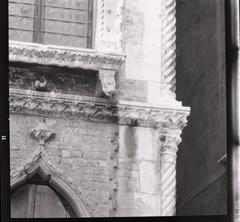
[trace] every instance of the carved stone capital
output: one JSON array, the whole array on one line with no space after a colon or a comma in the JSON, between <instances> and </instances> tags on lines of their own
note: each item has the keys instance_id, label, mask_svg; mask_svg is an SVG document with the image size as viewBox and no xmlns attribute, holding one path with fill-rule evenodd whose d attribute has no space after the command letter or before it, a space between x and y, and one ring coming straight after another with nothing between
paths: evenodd
<instances>
[{"instance_id":1,"label":"carved stone capital","mask_svg":"<svg viewBox=\"0 0 240 222\"><path fill-rule=\"evenodd\" d=\"M45 125L47 124L42 123L41 122L38 126L29 130L30 136L35 139L39 142L39 145L45 145L45 142L55 135L55 133L50 129Z\"/></svg>"},{"instance_id":2,"label":"carved stone capital","mask_svg":"<svg viewBox=\"0 0 240 222\"><path fill-rule=\"evenodd\" d=\"M182 140L180 136L180 133L176 132L176 134L162 134L159 136L161 151L161 161L163 162L167 162L175 164L176 162L178 147Z\"/></svg>"},{"instance_id":3,"label":"carved stone capital","mask_svg":"<svg viewBox=\"0 0 240 222\"><path fill-rule=\"evenodd\" d=\"M99 78L101 82L102 88L103 91L106 96L112 96L116 91L116 80L115 82L116 71L114 70L108 70L100 69L99 72Z\"/></svg>"}]
</instances>

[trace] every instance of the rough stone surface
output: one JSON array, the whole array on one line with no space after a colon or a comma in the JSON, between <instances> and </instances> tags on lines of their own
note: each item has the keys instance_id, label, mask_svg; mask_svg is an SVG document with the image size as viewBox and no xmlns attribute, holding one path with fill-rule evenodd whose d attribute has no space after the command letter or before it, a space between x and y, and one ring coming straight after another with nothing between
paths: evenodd
<instances>
[{"instance_id":1,"label":"rough stone surface","mask_svg":"<svg viewBox=\"0 0 240 222\"><path fill-rule=\"evenodd\" d=\"M119 187L119 191L117 197L118 206L117 211L118 216L128 216L138 215L142 216L153 215L160 215L160 187L159 183L160 167L160 159L159 149L156 138L154 137L157 133L154 129L138 127L134 128L126 126L120 126L119 131L119 147L120 145L119 154L119 160L117 176Z\"/></svg>"},{"instance_id":2,"label":"rough stone surface","mask_svg":"<svg viewBox=\"0 0 240 222\"><path fill-rule=\"evenodd\" d=\"M91 70L71 69L52 67L41 66L31 65L24 65L16 64L9 67L9 87L14 88L18 88L28 90L35 90L34 83L37 81L43 82L44 78L46 82L46 89L43 91L49 92L71 94L75 94L87 96L93 96L98 97L97 84L97 72Z\"/></svg>"}]
</instances>

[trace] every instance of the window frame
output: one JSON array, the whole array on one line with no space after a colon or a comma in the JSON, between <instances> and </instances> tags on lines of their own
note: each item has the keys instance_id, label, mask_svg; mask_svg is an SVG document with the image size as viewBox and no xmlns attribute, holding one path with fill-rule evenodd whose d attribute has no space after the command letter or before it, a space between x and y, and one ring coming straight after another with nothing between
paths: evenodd
<instances>
[{"instance_id":1,"label":"window frame","mask_svg":"<svg viewBox=\"0 0 240 222\"><path fill-rule=\"evenodd\" d=\"M33 0L32 7L33 5L33 18L32 16L33 21L32 40L31 42L25 41L16 40L12 40L8 39L11 41L17 41L27 43L37 44L44 45L51 45L55 46L68 47L86 49L95 49L96 29L96 23L97 13L96 15L97 0L91 0L91 4L88 4L88 10L90 5L91 9L92 13L88 13L88 20L91 16L91 25L90 29L88 25L87 29L88 29L87 33L91 32L91 35L87 36L86 40L87 44L86 42L87 47L82 47L81 45L77 46L70 46L62 44L47 44L44 42L45 24L45 22L46 0ZM17 3L24 3L22 2L14 2ZM90 16L89 18L89 14L91 14ZM64 33L61 34L64 35ZM10 14L9 17L11 16Z\"/></svg>"}]
</instances>

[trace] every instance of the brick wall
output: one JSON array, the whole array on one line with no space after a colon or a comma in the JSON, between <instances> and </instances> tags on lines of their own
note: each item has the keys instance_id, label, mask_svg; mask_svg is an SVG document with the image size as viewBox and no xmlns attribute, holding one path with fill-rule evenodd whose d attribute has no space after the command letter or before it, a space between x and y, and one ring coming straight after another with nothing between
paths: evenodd
<instances>
[{"instance_id":1,"label":"brick wall","mask_svg":"<svg viewBox=\"0 0 240 222\"><path fill-rule=\"evenodd\" d=\"M55 138L46 143L46 151L49 156L50 162L63 171L63 176L72 181L74 186L80 187L86 200L90 205L95 216L108 216L109 184L109 166L110 150L112 145L111 140L111 135L115 130L115 126L110 124L104 124L82 121L73 121L69 119L64 119L46 118L46 124L53 129L55 133ZM28 132L30 128L33 128L43 120L43 117L34 116L12 115L11 114L10 121L11 143L10 141L11 168L20 166L22 162L26 160L36 148L38 146L37 141L30 137Z\"/></svg>"}]
</instances>

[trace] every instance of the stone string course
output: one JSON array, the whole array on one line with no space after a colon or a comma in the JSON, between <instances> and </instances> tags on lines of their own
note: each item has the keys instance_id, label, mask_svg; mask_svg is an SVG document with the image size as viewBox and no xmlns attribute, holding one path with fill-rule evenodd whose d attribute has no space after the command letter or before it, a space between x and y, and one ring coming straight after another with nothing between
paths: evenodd
<instances>
[{"instance_id":1,"label":"stone string course","mask_svg":"<svg viewBox=\"0 0 240 222\"><path fill-rule=\"evenodd\" d=\"M55 94L31 91L31 90L10 89L10 113L25 113L39 115L53 115L56 117L79 118L87 120L102 122L111 122L128 125L132 125L137 124L137 126L154 127L165 127L183 129L187 123L187 117L189 114L189 109L181 106L177 103L169 107L162 107L164 108L147 106L145 104L137 103L120 102L116 104L105 100L94 99L87 97L82 97L71 95Z\"/></svg>"},{"instance_id":2,"label":"stone string course","mask_svg":"<svg viewBox=\"0 0 240 222\"><path fill-rule=\"evenodd\" d=\"M119 70L123 64L125 60L125 55L117 53L101 53L95 50L55 46L37 44L35 43L27 43L15 41L10 41L9 46L9 60L12 62L22 62L35 64L48 65L56 65L62 67L79 68L97 70L102 69L106 69Z\"/></svg>"}]
</instances>

